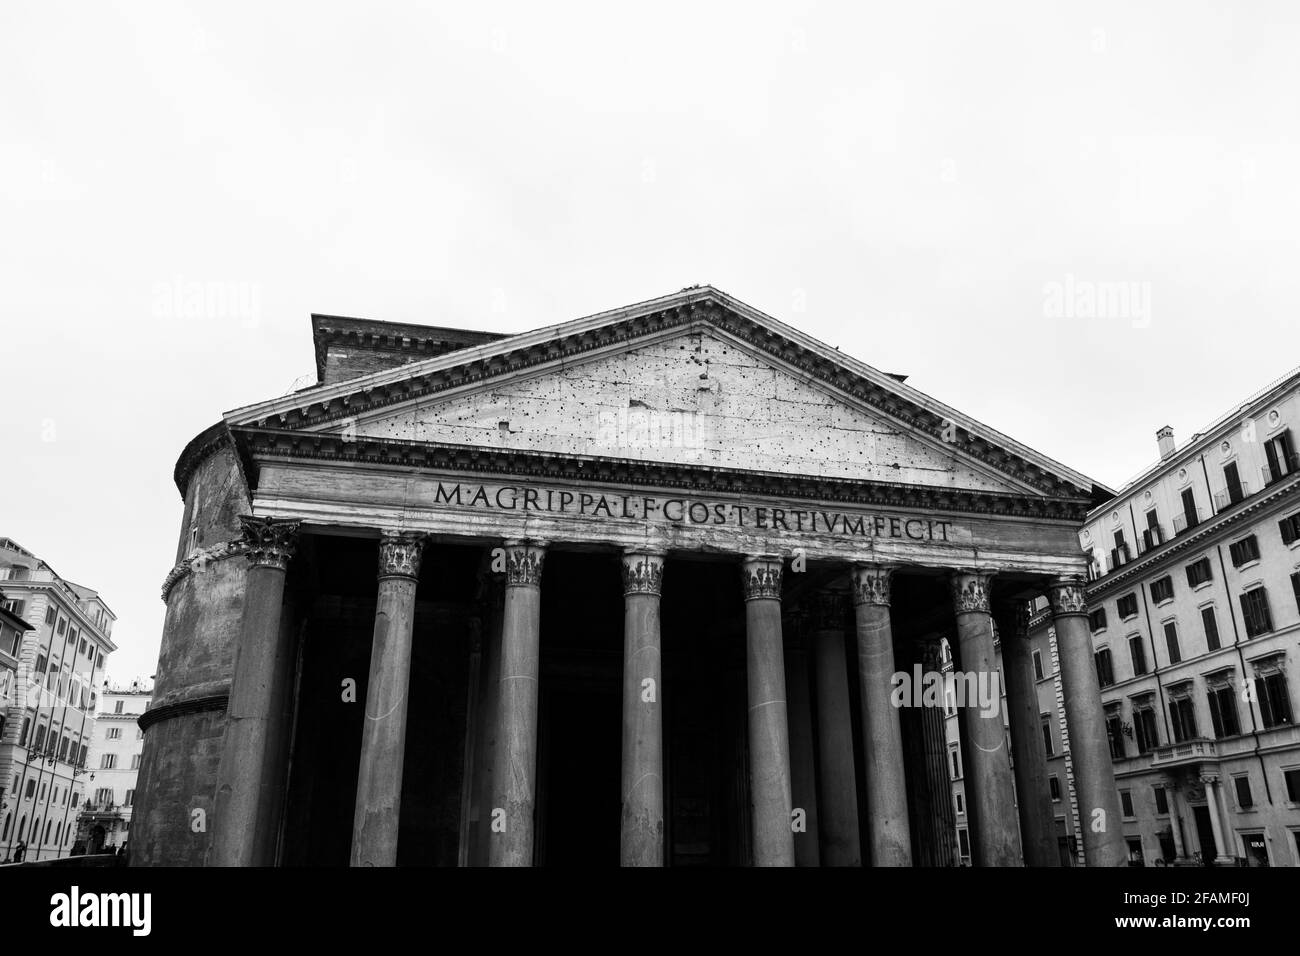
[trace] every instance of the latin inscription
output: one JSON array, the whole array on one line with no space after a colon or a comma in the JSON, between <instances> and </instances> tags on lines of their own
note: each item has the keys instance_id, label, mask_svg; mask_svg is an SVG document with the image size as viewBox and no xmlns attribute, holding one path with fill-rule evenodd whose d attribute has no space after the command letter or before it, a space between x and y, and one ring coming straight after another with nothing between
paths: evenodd
<instances>
[{"instance_id":1,"label":"latin inscription","mask_svg":"<svg viewBox=\"0 0 1300 956\"><path fill-rule=\"evenodd\" d=\"M948 542L954 525L950 520L875 513L847 513L841 511L703 500L695 498L610 494L504 485L499 486L438 482L433 497L434 505L515 512L531 512L656 522L695 526L715 526L785 532Z\"/></svg>"}]
</instances>

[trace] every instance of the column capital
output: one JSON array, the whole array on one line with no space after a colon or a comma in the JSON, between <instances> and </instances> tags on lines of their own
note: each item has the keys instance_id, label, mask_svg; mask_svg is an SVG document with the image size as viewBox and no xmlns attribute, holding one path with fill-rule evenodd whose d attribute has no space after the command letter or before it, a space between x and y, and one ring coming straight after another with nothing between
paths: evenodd
<instances>
[{"instance_id":1,"label":"column capital","mask_svg":"<svg viewBox=\"0 0 1300 956\"><path fill-rule=\"evenodd\" d=\"M239 519L247 556L253 566L273 568L284 571L295 553L300 522L247 515L240 515Z\"/></svg>"},{"instance_id":2,"label":"column capital","mask_svg":"<svg viewBox=\"0 0 1300 956\"><path fill-rule=\"evenodd\" d=\"M744 600L771 599L779 601L781 597L784 559L778 555L747 555L743 561L742 567Z\"/></svg>"},{"instance_id":3,"label":"column capital","mask_svg":"<svg viewBox=\"0 0 1300 956\"><path fill-rule=\"evenodd\" d=\"M546 550L546 542L538 540L524 539L509 539L504 542L506 586L540 588L543 566Z\"/></svg>"},{"instance_id":4,"label":"column capital","mask_svg":"<svg viewBox=\"0 0 1300 956\"><path fill-rule=\"evenodd\" d=\"M817 630L842 632L846 630L848 604L846 592L823 589L813 595L812 605L814 626Z\"/></svg>"},{"instance_id":5,"label":"column capital","mask_svg":"<svg viewBox=\"0 0 1300 956\"><path fill-rule=\"evenodd\" d=\"M1087 616L1087 604L1084 583L1081 577L1062 577L1054 579L1048 586L1048 596L1054 618L1070 616Z\"/></svg>"},{"instance_id":6,"label":"column capital","mask_svg":"<svg viewBox=\"0 0 1300 956\"><path fill-rule=\"evenodd\" d=\"M851 576L853 602L855 606L869 605L889 607L891 599L892 575L896 569L895 565L888 564L854 563Z\"/></svg>"},{"instance_id":7,"label":"column capital","mask_svg":"<svg viewBox=\"0 0 1300 956\"><path fill-rule=\"evenodd\" d=\"M977 571L963 571L952 572L950 581L954 605L954 613L958 615L965 613L990 613L989 593L992 573Z\"/></svg>"},{"instance_id":8,"label":"column capital","mask_svg":"<svg viewBox=\"0 0 1300 956\"><path fill-rule=\"evenodd\" d=\"M624 552L621 557L621 567L624 595L640 594L661 595L664 570L665 555L661 552L630 549Z\"/></svg>"},{"instance_id":9,"label":"column capital","mask_svg":"<svg viewBox=\"0 0 1300 956\"><path fill-rule=\"evenodd\" d=\"M407 578L413 580L418 579L425 537L423 533L417 532L390 530L382 530L379 544L378 561L378 578Z\"/></svg>"},{"instance_id":10,"label":"column capital","mask_svg":"<svg viewBox=\"0 0 1300 956\"><path fill-rule=\"evenodd\" d=\"M1211 785L1219 783L1220 777L1217 772L1204 772L1199 774L1199 780L1202 784Z\"/></svg>"}]
</instances>

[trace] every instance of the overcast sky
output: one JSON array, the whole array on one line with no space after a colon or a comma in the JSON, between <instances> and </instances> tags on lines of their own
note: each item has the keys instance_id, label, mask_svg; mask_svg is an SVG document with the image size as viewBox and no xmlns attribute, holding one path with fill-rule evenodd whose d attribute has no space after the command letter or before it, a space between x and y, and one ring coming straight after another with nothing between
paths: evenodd
<instances>
[{"instance_id":1,"label":"overcast sky","mask_svg":"<svg viewBox=\"0 0 1300 956\"><path fill-rule=\"evenodd\" d=\"M1102 482L1116 487L1156 456L1155 429L1170 423L1180 442L1296 363L1300 202L1300 33L1296 3L1099 3L609 4L63 3L6 1L0 8L0 371L0 531L42 556L63 576L99 590L118 615L111 676L153 673L164 613L158 590L173 561L182 507L171 472L184 443L226 411L312 382L311 312L514 332L527 330L707 282L865 361Z\"/></svg>"}]
</instances>

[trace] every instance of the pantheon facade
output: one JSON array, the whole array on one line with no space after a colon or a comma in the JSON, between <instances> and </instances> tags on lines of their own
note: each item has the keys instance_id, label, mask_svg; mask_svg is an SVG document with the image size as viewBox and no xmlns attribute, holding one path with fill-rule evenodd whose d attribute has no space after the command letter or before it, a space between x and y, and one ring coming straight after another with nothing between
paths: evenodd
<instances>
[{"instance_id":1,"label":"pantheon facade","mask_svg":"<svg viewBox=\"0 0 1300 956\"><path fill-rule=\"evenodd\" d=\"M1003 686L1005 706L959 708L972 859L977 865L1055 865L1058 859L1026 630L1028 601L1045 594L1052 605L1086 861L1095 866L1127 861L1083 594L1079 524L1110 490L885 374L708 286L513 336L314 315L317 385L228 412L183 449L174 476L185 507L173 568L162 585L167 612L153 704L139 722L146 732L131 841L133 865L944 866L955 860L942 702L897 693L905 679L939 670L936 649L947 640L958 674Z\"/></svg>"}]
</instances>

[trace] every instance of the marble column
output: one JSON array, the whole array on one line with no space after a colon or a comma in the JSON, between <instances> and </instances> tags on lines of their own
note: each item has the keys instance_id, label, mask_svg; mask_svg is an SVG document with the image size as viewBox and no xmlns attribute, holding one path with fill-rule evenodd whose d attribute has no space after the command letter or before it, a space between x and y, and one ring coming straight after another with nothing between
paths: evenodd
<instances>
[{"instance_id":1,"label":"marble column","mask_svg":"<svg viewBox=\"0 0 1300 956\"><path fill-rule=\"evenodd\" d=\"M661 598L665 557L659 553L631 551L622 555L622 577L625 602L622 737L622 804L620 842L620 865L658 867L664 864L665 819L664 814L662 676L661 641Z\"/></svg>"},{"instance_id":2,"label":"marble column","mask_svg":"<svg viewBox=\"0 0 1300 956\"><path fill-rule=\"evenodd\" d=\"M1047 763L1040 730L1040 714L1029 633L1030 605L1027 601L1003 602L997 609L1010 732L1021 836L1025 865L1032 867L1058 867L1060 863L1048 777Z\"/></svg>"},{"instance_id":3,"label":"marble column","mask_svg":"<svg viewBox=\"0 0 1300 956\"><path fill-rule=\"evenodd\" d=\"M1064 703L1087 866L1127 866L1127 849L1122 832L1119 798L1115 783L1087 613L1087 607L1082 579L1064 578L1053 581L1048 590L1057 638Z\"/></svg>"},{"instance_id":4,"label":"marble column","mask_svg":"<svg viewBox=\"0 0 1300 956\"><path fill-rule=\"evenodd\" d=\"M891 699L895 665L890 605L890 586L893 568L886 565L859 564L854 566L852 580L859 672L870 863L874 866L911 866L912 858L905 767L899 714Z\"/></svg>"},{"instance_id":5,"label":"marble column","mask_svg":"<svg viewBox=\"0 0 1300 956\"><path fill-rule=\"evenodd\" d=\"M784 653L786 677L791 776L792 815L800 823L793 828L795 848L795 865L801 867L816 867L822 864L819 842L819 801L812 713L811 682L805 645L806 621L804 613L796 613L783 620Z\"/></svg>"},{"instance_id":6,"label":"marble column","mask_svg":"<svg viewBox=\"0 0 1300 956\"><path fill-rule=\"evenodd\" d=\"M491 866L532 866L534 846L540 650L540 588L546 545L538 541L510 540L504 547L506 583L503 613L501 658L493 785L496 796L488 809L489 862Z\"/></svg>"},{"instance_id":7,"label":"marble column","mask_svg":"<svg viewBox=\"0 0 1300 956\"><path fill-rule=\"evenodd\" d=\"M1234 855L1227 843L1227 832L1224 827L1220 813L1220 802L1218 798L1219 775L1211 773L1201 774L1200 779L1205 788L1208 809L1216 846L1215 865L1232 865Z\"/></svg>"},{"instance_id":8,"label":"marble column","mask_svg":"<svg viewBox=\"0 0 1300 956\"><path fill-rule=\"evenodd\" d=\"M951 579L957 635L957 667L954 672L962 744L966 803L972 847L972 859L976 866L1018 866L1022 864L1020 836L1014 812L1015 789L1002 712L1001 693L989 600L989 573L958 572Z\"/></svg>"},{"instance_id":9,"label":"marble column","mask_svg":"<svg viewBox=\"0 0 1300 956\"><path fill-rule=\"evenodd\" d=\"M396 866L397 858L416 594L424 537L421 533L384 531L379 541L377 606L365 700L365 713L354 815L351 866Z\"/></svg>"},{"instance_id":10,"label":"marble column","mask_svg":"<svg viewBox=\"0 0 1300 956\"><path fill-rule=\"evenodd\" d=\"M295 552L298 522L248 516L239 517L250 567L247 574L242 615L226 717L227 721L218 772L210 859L215 866L273 866L285 783L279 750L289 736L282 699L293 665L292 629L282 625L282 612L287 567Z\"/></svg>"},{"instance_id":11,"label":"marble column","mask_svg":"<svg viewBox=\"0 0 1300 956\"><path fill-rule=\"evenodd\" d=\"M821 864L827 866L860 866L862 862L852 735L851 709L844 638L848 613L847 597L843 592L823 591L815 595L814 669L817 713L819 814L818 821L821 837Z\"/></svg>"},{"instance_id":12,"label":"marble column","mask_svg":"<svg viewBox=\"0 0 1300 956\"><path fill-rule=\"evenodd\" d=\"M791 815L792 803L787 707L782 641L781 606L783 560L779 555L747 556L743 563L743 592L746 606L747 652L748 724L753 862L755 866L795 866L795 857Z\"/></svg>"}]
</instances>

